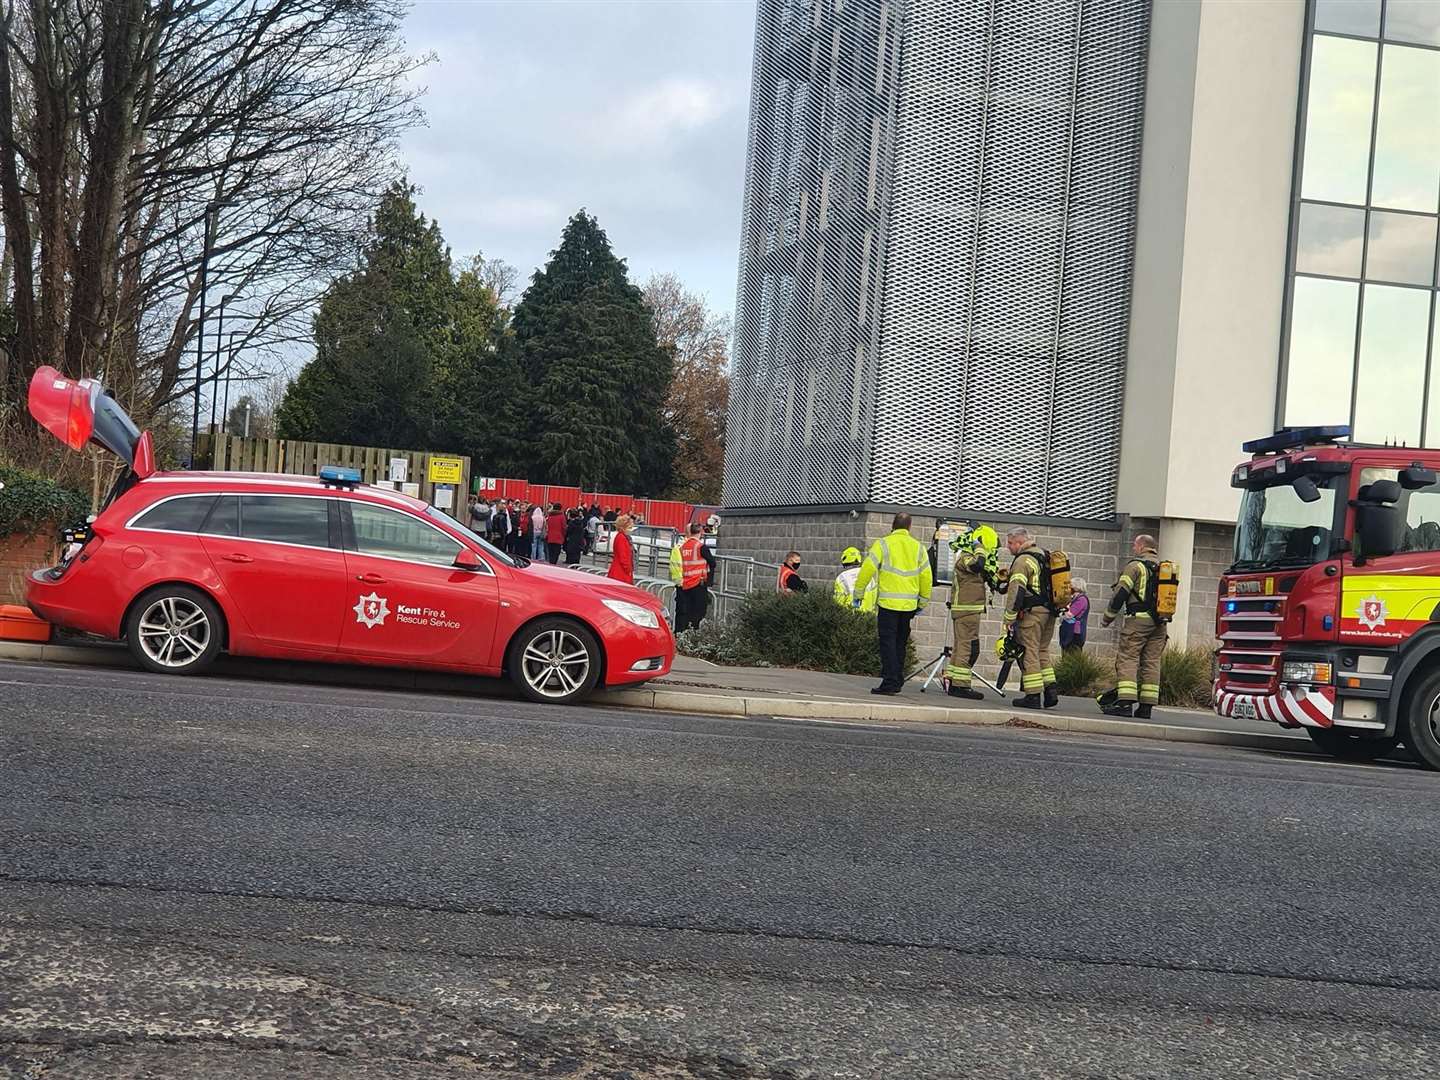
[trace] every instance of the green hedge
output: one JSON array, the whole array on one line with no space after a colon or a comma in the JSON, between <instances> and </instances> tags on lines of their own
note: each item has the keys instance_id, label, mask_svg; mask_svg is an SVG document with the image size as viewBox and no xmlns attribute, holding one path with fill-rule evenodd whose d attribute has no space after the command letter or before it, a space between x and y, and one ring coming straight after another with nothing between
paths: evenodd
<instances>
[{"instance_id":1,"label":"green hedge","mask_svg":"<svg viewBox=\"0 0 1440 1080\"><path fill-rule=\"evenodd\" d=\"M804 594L756 593L745 599L732 619L722 625L711 619L677 637L679 652L723 665L788 667L845 674L876 676L880 675L875 614L858 613L835 603L827 590L818 588ZM915 666L913 645L909 652L907 671Z\"/></svg>"},{"instance_id":2,"label":"green hedge","mask_svg":"<svg viewBox=\"0 0 1440 1080\"><path fill-rule=\"evenodd\" d=\"M44 531L82 521L90 511L89 499L79 491L62 486L42 475L25 470L0 465L0 482L5 485L0 491L0 537Z\"/></svg>"},{"instance_id":3,"label":"green hedge","mask_svg":"<svg viewBox=\"0 0 1440 1080\"><path fill-rule=\"evenodd\" d=\"M1207 647L1197 646L1186 649L1168 647L1162 658L1161 677L1161 705L1206 709L1211 707L1213 699L1212 651ZM1112 687L1115 681L1115 669L1112 657L1101 658L1087 651L1071 652L1062 655L1055 664L1058 691L1062 694L1092 696Z\"/></svg>"}]
</instances>

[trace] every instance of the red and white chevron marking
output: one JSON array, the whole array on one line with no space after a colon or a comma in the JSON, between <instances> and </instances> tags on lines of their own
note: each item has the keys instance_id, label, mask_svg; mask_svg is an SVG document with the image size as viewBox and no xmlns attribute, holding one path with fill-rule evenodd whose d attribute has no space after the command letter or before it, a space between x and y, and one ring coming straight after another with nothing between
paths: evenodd
<instances>
[{"instance_id":1,"label":"red and white chevron marking","mask_svg":"<svg viewBox=\"0 0 1440 1080\"><path fill-rule=\"evenodd\" d=\"M1286 727L1332 728L1335 709L1335 689L1327 686L1311 688L1298 695L1288 686L1282 686L1278 693L1262 695L1237 693L1217 689L1214 709L1222 717L1263 720Z\"/></svg>"}]
</instances>

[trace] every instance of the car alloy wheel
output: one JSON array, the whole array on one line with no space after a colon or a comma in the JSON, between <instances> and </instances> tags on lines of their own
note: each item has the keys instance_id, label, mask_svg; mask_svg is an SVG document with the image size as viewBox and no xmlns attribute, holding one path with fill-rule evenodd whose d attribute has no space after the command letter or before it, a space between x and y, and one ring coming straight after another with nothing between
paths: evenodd
<instances>
[{"instance_id":1,"label":"car alloy wheel","mask_svg":"<svg viewBox=\"0 0 1440 1080\"><path fill-rule=\"evenodd\" d=\"M570 630L555 628L548 628L537 634L527 642L521 654L520 660L523 677L528 686L540 697L555 700L571 697L587 685L591 668L591 658L586 643Z\"/></svg>"},{"instance_id":2,"label":"car alloy wheel","mask_svg":"<svg viewBox=\"0 0 1440 1080\"><path fill-rule=\"evenodd\" d=\"M190 666L207 654L214 630L208 615L197 603L183 596L168 595L157 598L145 608L137 624L138 643L141 650L158 667L180 669Z\"/></svg>"}]
</instances>

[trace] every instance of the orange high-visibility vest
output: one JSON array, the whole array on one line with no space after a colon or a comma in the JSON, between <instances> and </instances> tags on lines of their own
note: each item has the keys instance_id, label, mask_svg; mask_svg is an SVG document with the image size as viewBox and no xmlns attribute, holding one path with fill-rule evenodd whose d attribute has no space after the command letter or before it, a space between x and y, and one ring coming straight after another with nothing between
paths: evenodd
<instances>
[{"instance_id":1,"label":"orange high-visibility vest","mask_svg":"<svg viewBox=\"0 0 1440 1080\"><path fill-rule=\"evenodd\" d=\"M698 538L689 536L680 546L682 565L681 589L688 590L705 583L708 576L708 564L703 555L703 542Z\"/></svg>"}]
</instances>

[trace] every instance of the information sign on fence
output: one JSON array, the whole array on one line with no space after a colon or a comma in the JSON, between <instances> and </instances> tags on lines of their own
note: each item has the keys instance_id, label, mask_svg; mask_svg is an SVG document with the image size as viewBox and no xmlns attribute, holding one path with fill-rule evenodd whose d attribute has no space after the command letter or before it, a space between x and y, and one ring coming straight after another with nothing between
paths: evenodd
<instances>
[{"instance_id":1,"label":"information sign on fence","mask_svg":"<svg viewBox=\"0 0 1440 1080\"><path fill-rule=\"evenodd\" d=\"M459 485L462 481L464 462L462 458L433 455L428 459L428 479L431 483Z\"/></svg>"}]
</instances>

